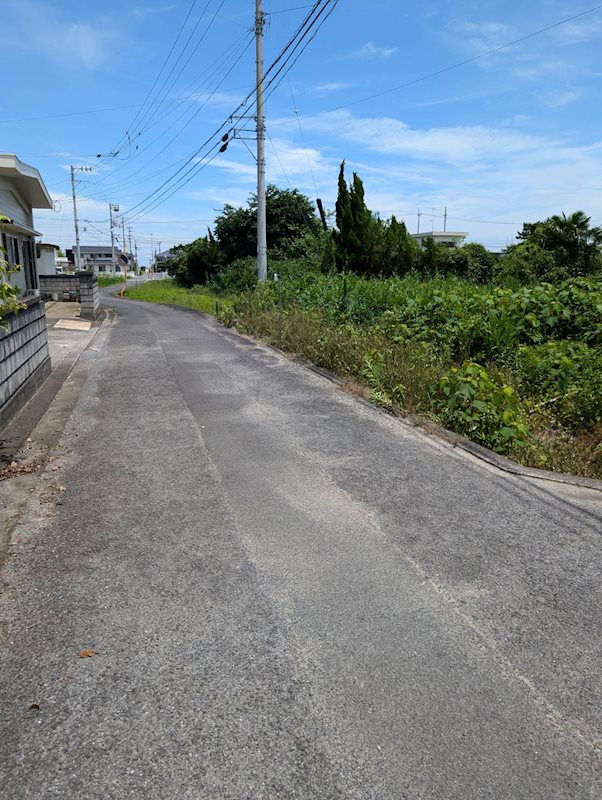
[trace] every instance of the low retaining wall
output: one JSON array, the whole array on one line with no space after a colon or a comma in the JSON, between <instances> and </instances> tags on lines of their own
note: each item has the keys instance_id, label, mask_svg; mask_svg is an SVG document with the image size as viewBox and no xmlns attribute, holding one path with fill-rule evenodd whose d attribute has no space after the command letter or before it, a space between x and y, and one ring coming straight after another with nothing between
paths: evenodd
<instances>
[{"instance_id":1,"label":"low retaining wall","mask_svg":"<svg viewBox=\"0 0 602 800\"><path fill-rule=\"evenodd\" d=\"M10 314L2 319L8 324L7 330L0 330L0 430L31 397L50 374L51 369L44 303L38 298L28 298L23 301L28 305L17 314Z\"/></svg>"},{"instance_id":2,"label":"low retaining wall","mask_svg":"<svg viewBox=\"0 0 602 800\"><path fill-rule=\"evenodd\" d=\"M43 297L55 297L59 300L72 298L81 301L81 317L94 320L100 312L100 300L97 277L90 272L79 272L72 275L39 275L39 283L40 291Z\"/></svg>"}]
</instances>

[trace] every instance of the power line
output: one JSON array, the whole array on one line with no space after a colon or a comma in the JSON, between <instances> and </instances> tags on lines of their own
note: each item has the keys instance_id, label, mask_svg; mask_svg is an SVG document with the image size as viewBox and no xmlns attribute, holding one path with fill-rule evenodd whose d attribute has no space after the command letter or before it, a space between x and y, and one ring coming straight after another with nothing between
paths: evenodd
<instances>
[{"instance_id":1,"label":"power line","mask_svg":"<svg viewBox=\"0 0 602 800\"><path fill-rule=\"evenodd\" d=\"M193 0L190 8L181 26L169 52L164 61L156 77L143 102L139 107L137 112L127 129L125 135L121 137L114 149L115 150L119 147L122 141L127 137L129 129L132 128L137 120L140 113L148 101L164 70L178 42L198 0Z\"/></svg>"},{"instance_id":2,"label":"power line","mask_svg":"<svg viewBox=\"0 0 602 800\"><path fill-rule=\"evenodd\" d=\"M226 126L257 92L254 88L226 120L186 161L178 170L157 189L130 209L129 213L136 208L140 208L136 216L146 213L152 208L156 207L161 198L165 198L164 202L183 186L187 184L197 173L208 164L203 164L199 169L195 164L191 167L171 186L160 192L165 187L196 158L202 153L210 142L223 131ZM266 77L280 63L292 46L294 51L287 56L285 61L270 82L270 84L276 79L283 69L289 62L296 48L295 44L299 39L303 39L315 24L316 20L322 13L325 7L324 0L318 0L313 5L311 10L278 56L265 73ZM213 145L209 152L217 146ZM154 202L150 199L156 196ZM211 160L216 157L216 153Z\"/></svg>"},{"instance_id":3,"label":"power line","mask_svg":"<svg viewBox=\"0 0 602 800\"><path fill-rule=\"evenodd\" d=\"M277 150L269 133L269 132L266 126L266 134L270 142L270 144L273 150L279 165L288 185L290 190L293 191L293 187L289 179L281 160Z\"/></svg>"},{"instance_id":4,"label":"power line","mask_svg":"<svg viewBox=\"0 0 602 800\"><path fill-rule=\"evenodd\" d=\"M5 124L23 122L65 118L70 117L101 113L127 109L136 108L139 106L133 105L124 105L112 107L67 113L48 115L27 117L7 119L1 119L0 124Z\"/></svg>"},{"instance_id":5,"label":"power line","mask_svg":"<svg viewBox=\"0 0 602 800\"><path fill-rule=\"evenodd\" d=\"M474 62L550 31L602 9L602 3L577 14L570 16L550 25L532 32L509 42L483 52L475 56L453 64L398 85L338 106L313 114L306 115L301 119L310 119L328 114L351 107L400 90L412 86ZM275 123L271 127L294 124L294 120L288 120Z\"/></svg>"},{"instance_id":6,"label":"power line","mask_svg":"<svg viewBox=\"0 0 602 800\"><path fill-rule=\"evenodd\" d=\"M249 39L244 45L231 65L228 71L223 74L219 82L208 95L203 102L199 104L194 112L184 125L180 127L175 135L169 140L165 146L161 149L148 161L142 166L130 174L123 182L115 184L110 184L111 190L127 188L134 185L145 182L149 177L130 183L130 179L141 172L148 166L172 144L184 131L192 122L209 102L240 61L251 43L252 39ZM136 154L139 155L151 148L163 136L170 131L165 131L152 142ZM155 175L177 165L178 161L174 164L166 167L153 174ZM111 174L112 176L123 167L115 169Z\"/></svg>"},{"instance_id":7,"label":"power line","mask_svg":"<svg viewBox=\"0 0 602 800\"><path fill-rule=\"evenodd\" d=\"M300 42L305 38L315 25L329 3L333 4L324 19L284 74L281 79L283 79L315 36L323 23L330 15L339 0L318 0L313 5L311 10L279 55L266 71L266 76L274 69L292 47L292 51L270 81L268 86L274 83L291 60ZM191 180L215 158L219 153L214 154L209 162L204 163L199 167L193 166L173 185L157 195L161 189L169 183L197 156L204 150L208 143L226 127L228 120L226 120L203 144L172 177L165 182L145 199L131 208L129 214L133 209L141 207L136 216L138 218L168 199ZM238 112L257 91L252 90L228 119L233 118ZM157 196L154 201L150 201L155 194ZM217 146L218 142L209 152Z\"/></svg>"},{"instance_id":8,"label":"power line","mask_svg":"<svg viewBox=\"0 0 602 800\"><path fill-rule=\"evenodd\" d=\"M202 13L192 31L184 47L180 56L176 61L161 88L158 96L149 107L141 119L139 124L142 129L138 135L144 133L147 128L142 128L142 126L145 117L156 103L161 103L161 94L167 82L173 73L185 51L192 39L212 0L207 0ZM219 10L223 7L225 0L220 0L218 7L183 66L170 85L163 96L163 100L188 65L193 56L209 31L216 17Z\"/></svg>"},{"instance_id":9,"label":"power line","mask_svg":"<svg viewBox=\"0 0 602 800\"><path fill-rule=\"evenodd\" d=\"M289 83L289 89L293 103L293 109L297 119L301 141L304 149L308 164L316 196L318 195L318 191L312 166L302 129L297 107L291 84Z\"/></svg>"}]
</instances>

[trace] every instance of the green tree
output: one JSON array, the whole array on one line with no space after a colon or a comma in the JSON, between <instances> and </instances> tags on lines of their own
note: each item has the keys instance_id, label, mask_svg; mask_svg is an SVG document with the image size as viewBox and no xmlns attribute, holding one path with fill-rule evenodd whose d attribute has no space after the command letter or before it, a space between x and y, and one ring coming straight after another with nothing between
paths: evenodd
<instances>
[{"instance_id":1,"label":"green tree","mask_svg":"<svg viewBox=\"0 0 602 800\"><path fill-rule=\"evenodd\" d=\"M568 277L591 274L599 270L602 265L601 249L602 243L602 227L591 227L591 219L582 211L576 211L569 215L553 215L545 220L532 223L525 223L517 238L524 242L530 242L552 255L554 260L555 274L541 277Z\"/></svg>"},{"instance_id":2,"label":"green tree","mask_svg":"<svg viewBox=\"0 0 602 800\"><path fill-rule=\"evenodd\" d=\"M217 272L223 262L219 246L210 230L207 236L195 240L187 247L182 266L186 273L188 285L206 285Z\"/></svg>"},{"instance_id":3,"label":"green tree","mask_svg":"<svg viewBox=\"0 0 602 800\"><path fill-rule=\"evenodd\" d=\"M419 250L409 235L404 222L398 222L394 216L388 221L383 221L373 215L366 205L363 182L355 172L348 187L345 177L345 161L340 166L336 207L336 228L333 232L334 252L334 262L338 271L343 272L348 270L363 275L384 275L402 274L414 268Z\"/></svg>"},{"instance_id":4,"label":"green tree","mask_svg":"<svg viewBox=\"0 0 602 800\"><path fill-rule=\"evenodd\" d=\"M505 281L509 280L515 284L523 285L553 278L556 270L556 262L553 254L531 239L526 239L518 244L509 246L496 267L494 275L497 280Z\"/></svg>"},{"instance_id":5,"label":"green tree","mask_svg":"<svg viewBox=\"0 0 602 800\"><path fill-rule=\"evenodd\" d=\"M297 190L283 190L273 185L268 185L266 192L266 222L268 251L277 252L286 255L297 239L308 233L318 234L319 222L314 212L314 208L310 200ZM252 194L247 208L236 208L226 204L222 213L215 219L215 234L224 263L227 264L239 259L257 255L257 198Z\"/></svg>"}]
</instances>

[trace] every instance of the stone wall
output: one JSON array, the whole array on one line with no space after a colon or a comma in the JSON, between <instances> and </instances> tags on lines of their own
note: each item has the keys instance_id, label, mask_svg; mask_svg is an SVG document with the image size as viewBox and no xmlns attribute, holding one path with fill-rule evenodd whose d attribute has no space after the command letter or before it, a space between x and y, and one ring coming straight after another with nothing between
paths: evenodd
<instances>
[{"instance_id":1,"label":"stone wall","mask_svg":"<svg viewBox=\"0 0 602 800\"><path fill-rule=\"evenodd\" d=\"M78 272L73 275L39 275L39 281L40 291L43 297L51 297L58 300L69 299L78 299L81 304L81 318L96 319L100 311L100 300L97 277L90 272Z\"/></svg>"},{"instance_id":2,"label":"stone wall","mask_svg":"<svg viewBox=\"0 0 602 800\"><path fill-rule=\"evenodd\" d=\"M10 314L2 319L8 324L7 330L0 330L0 430L8 421L33 395L48 376L51 370L44 303L38 298L26 298L26 307L17 314Z\"/></svg>"}]
</instances>

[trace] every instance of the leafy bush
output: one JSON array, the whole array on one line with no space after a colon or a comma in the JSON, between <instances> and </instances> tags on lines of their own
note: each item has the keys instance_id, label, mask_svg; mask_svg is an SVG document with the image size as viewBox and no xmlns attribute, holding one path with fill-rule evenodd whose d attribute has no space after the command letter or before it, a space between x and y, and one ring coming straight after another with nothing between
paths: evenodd
<instances>
[{"instance_id":1,"label":"leafy bush","mask_svg":"<svg viewBox=\"0 0 602 800\"><path fill-rule=\"evenodd\" d=\"M251 257L247 257L235 261L220 270L213 278L210 283L210 290L214 291L220 294L239 294L255 287L257 283L256 259Z\"/></svg>"},{"instance_id":2,"label":"leafy bush","mask_svg":"<svg viewBox=\"0 0 602 800\"><path fill-rule=\"evenodd\" d=\"M586 430L602 421L602 351L598 348L591 348L586 343L570 341L551 341L537 346L521 346L517 349L514 372L524 393L533 399L533 411L546 413L552 423L574 431Z\"/></svg>"},{"instance_id":3,"label":"leafy bush","mask_svg":"<svg viewBox=\"0 0 602 800\"><path fill-rule=\"evenodd\" d=\"M512 387L494 380L482 366L473 362L465 362L462 366L450 369L441 379L438 386L439 395L435 402L435 406L443 423L456 432L467 436L474 441L501 453L508 452L511 447L523 442L527 434L527 429L520 417L518 397Z\"/></svg>"}]
</instances>

